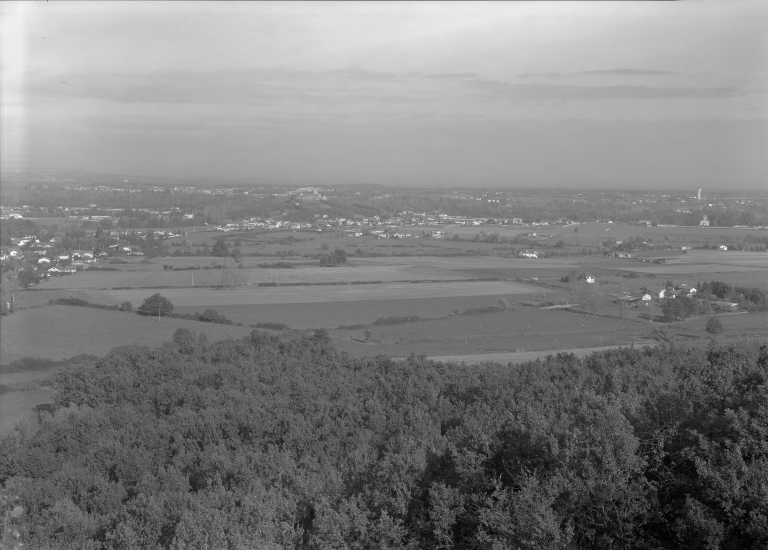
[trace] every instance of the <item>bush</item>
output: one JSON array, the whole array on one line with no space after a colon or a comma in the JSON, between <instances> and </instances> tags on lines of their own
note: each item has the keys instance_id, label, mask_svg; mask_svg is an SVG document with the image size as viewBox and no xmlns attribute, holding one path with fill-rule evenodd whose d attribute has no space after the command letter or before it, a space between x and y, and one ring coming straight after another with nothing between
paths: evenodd
<instances>
[{"instance_id":1,"label":"bush","mask_svg":"<svg viewBox=\"0 0 768 550\"><path fill-rule=\"evenodd\" d=\"M286 331L291 329L288 326L282 323L270 322L260 322L255 325L258 329L259 328L278 331L286 330Z\"/></svg>"},{"instance_id":2,"label":"bush","mask_svg":"<svg viewBox=\"0 0 768 550\"><path fill-rule=\"evenodd\" d=\"M85 300L77 298L60 298L55 300L51 299L48 303L51 305L61 305L92 308L99 309L115 310L118 309L118 306L114 306L98 304L91 303Z\"/></svg>"},{"instance_id":3,"label":"bush","mask_svg":"<svg viewBox=\"0 0 768 550\"><path fill-rule=\"evenodd\" d=\"M719 318L715 317L709 317L705 326L705 331L713 337L713 338L725 331L724 328Z\"/></svg>"},{"instance_id":4,"label":"bush","mask_svg":"<svg viewBox=\"0 0 768 550\"><path fill-rule=\"evenodd\" d=\"M280 262L268 263L264 263L258 264L258 268L273 269L294 269L294 265L288 262L284 262Z\"/></svg>"},{"instance_id":5,"label":"bush","mask_svg":"<svg viewBox=\"0 0 768 550\"><path fill-rule=\"evenodd\" d=\"M376 320L373 324L375 326L380 326L401 324L418 322L422 319L418 316L403 316L399 317L395 316L391 316L389 317L381 317Z\"/></svg>"},{"instance_id":6,"label":"bush","mask_svg":"<svg viewBox=\"0 0 768 550\"><path fill-rule=\"evenodd\" d=\"M120 304L120 310L125 311L131 311L132 309L132 304L130 301L126 301Z\"/></svg>"},{"instance_id":7,"label":"bush","mask_svg":"<svg viewBox=\"0 0 768 550\"><path fill-rule=\"evenodd\" d=\"M174 306L169 300L158 293L155 294L147 298L138 309L138 313L142 315L153 316L168 316L173 312Z\"/></svg>"}]
</instances>

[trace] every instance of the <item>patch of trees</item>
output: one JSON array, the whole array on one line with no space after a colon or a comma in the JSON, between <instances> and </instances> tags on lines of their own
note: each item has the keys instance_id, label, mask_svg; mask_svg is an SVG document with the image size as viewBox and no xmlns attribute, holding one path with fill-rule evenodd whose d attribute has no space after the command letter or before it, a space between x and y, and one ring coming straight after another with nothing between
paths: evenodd
<instances>
[{"instance_id":1,"label":"patch of trees","mask_svg":"<svg viewBox=\"0 0 768 550\"><path fill-rule=\"evenodd\" d=\"M725 300L739 304L739 306L749 311L764 311L768 310L768 292L759 288L735 287L719 281L711 281L697 284L697 288L699 295L715 299Z\"/></svg>"},{"instance_id":2,"label":"patch of trees","mask_svg":"<svg viewBox=\"0 0 768 550\"><path fill-rule=\"evenodd\" d=\"M140 249L146 258L151 258L161 256L168 256L168 247L165 246L162 239L156 237L153 231L148 231L145 239L140 244Z\"/></svg>"},{"instance_id":3,"label":"patch of trees","mask_svg":"<svg viewBox=\"0 0 768 550\"><path fill-rule=\"evenodd\" d=\"M121 307L114 305L95 304L79 298L60 298L58 299L50 299L48 303L50 305L61 305L92 308L97 309L116 310L121 309Z\"/></svg>"},{"instance_id":4,"label":"patch of trees","mask_svg":"<svg viewBox=\"0 0 768 550\"><path fill-rule=\"evenodd\" d=\"M282 339L255 331L247 338L210 343L190 330L178 330L170 343L155 351L135 346L66 370L58 375L55 401L62 409L23 426L0 441L0 479L4 493L18 495L24 514L29 546L45 548L441 548L762 548L768 545L767 503L768 346L749 342L692 351L668 346L605 351L582 358L567 353L515 366L487 363L472 369L413 356L402 362L383 357L353 359L335 349L324 332Z\"/></svg>"},{"instance_id":5,"label":"patch of trees","mask_svg":"<svg viewBox=\"0 0 768 550\"><path fill-rule=\"evenodd\" d=\"M224 240L220 239L217 239L214 244L211 250L210 254L215 257L227 257L230 255L229 250Z\"/></svg>"},{"instance_id":6,"label":"patch of trees","mask_svg":"<svg viewBox=\"0 0 768 550\"><path fill-rule=\"evenodd\" d=\"M380 317L371 324L374 326L384 326L418 322L422 320L419 316L391 316L387 317Z\"/></svg>"},{"instance_id":7,"label":"patch of trees","mask_svg":"<svg viewBox=\"0 0 768 550\"><path fill-rule=\"evenodd\" d=\"M288 262L284 262L280 262L268 263L262 263L258 264L258 268L273 269L294 269L294 265Z\"/></svg>"},{"instance_id":8,"label":"patch of trees","mask_svg":"<svg viewBox=\"0 0 768 550\"><path fill-rule=\"evenodd\" d=\"M711 306L708 300L704 299L698 299L680 295L673 298L665 299L662 303L662 312L665 318L670 322L681 321L690 316L699 315L705 315L712 312Z\"/></svg>"},{"instance_id":9,"label":"patch of trees","mask_svg":"<svg viewBox=\"0 0 768 550\"><path fill-rule=\"evenodd\" d=\"M333 267L346 264L347 262L347 255L345 251L340 247L336 247L333 253L329 254L325 254L320 257L320 266L327 267Z\"/></svg>"},{"instance_id":10,"label":"patch of trees","mask_svg":"<svg viewBox=\"0 0 768 550\"><path fill-rule=\"evenodd\" d=\"M158 293L156 293L146 299L138 309L137 312L142 315L153 316L157 317L170 315L173 311L174 307L170 300Z\"/></svg>"},{"instance_id":11,"label":"patch of trees","mask_svg":"<svg viewBox=\"0 0 768 550\"><path fill-rule=\"evenodd\" d=\"M42 235L41 227L35 223L27 219L21 219L9 218L0 220L0 246L11 246L12 242L11 238L19 238L28 235Z\"/></svg>"},{"instance_id":12,"label":"patch of trees","mask_svg":"<svg viewBox=\"0 0 768 550\"><path fill-rule=\"evenodd\" d=\"M279 331L290 331L291 329L286 325L282 323L272 322L259 322L254 326L257 328Z\"/></svg>"}]
</instances>

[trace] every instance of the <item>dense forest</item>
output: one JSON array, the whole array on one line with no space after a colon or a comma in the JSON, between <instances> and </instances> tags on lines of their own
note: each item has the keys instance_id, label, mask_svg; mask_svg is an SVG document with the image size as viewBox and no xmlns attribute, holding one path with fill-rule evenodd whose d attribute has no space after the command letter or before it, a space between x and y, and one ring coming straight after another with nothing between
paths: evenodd
<instances>
[{"instance_id":1,"label":"dense forest","mask_svg":"<svg viewBox=\"0 0 768 550\"><path fill-rule=\"evenodd\" d=\"M66 549L425 548L504 548L759 549L768 547L768 346L748 342L688 350L671 344L652 348L628 348L597 353L582 359L568 353L518 365L485 364L475 367L438 363L414 356L399 362L383 356L358 360L336 350L324 332L282 339L255 331L247 338L212 343L185 329L160 349L125 348L60 372L56 386L57 411L23 425L0 442L0 493L17 497L25 512L9 519L24 524L29 547Z\"/></svg>"}]
</instances>

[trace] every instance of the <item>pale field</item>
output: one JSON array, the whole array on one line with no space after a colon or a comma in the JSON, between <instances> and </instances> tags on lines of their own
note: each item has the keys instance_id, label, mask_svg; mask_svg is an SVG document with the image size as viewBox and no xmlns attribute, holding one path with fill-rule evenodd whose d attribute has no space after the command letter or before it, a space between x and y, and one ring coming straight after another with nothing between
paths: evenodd
<instances>
[{"instance_id":1,"label":"pale field","mask_svg":"<svg viewBox=\"0 0 768 550\"><path fill-rule=\"evenodd\" d=\"M766 268L741 265L713 264L695 263L681 263L675 264L643 264L628 266L621 270L626 271L632 271L640 273L652 273L661 276L668 274L673 275L693 274L703 276L708 276L721 273L725 274L732 273L746 273L765 274Z\"/></svg>"},{"instance_id":2,"label":"pale field","mask_svg":"<svg viewBox=\"0 0 768 550\"><path fill-rule=\"evenodd\" d=\"M439 297L529 294L535 293L530 286L503 281L459 282L448 281L436 283L401 283L325 286L265 287L256 286L238 287L229 289L183 288L162 289L160 293L169 299L176 306L199 306L298 303L334 302L345 301L403 299ZM153 289L128 289L120 290L90 291L98 299L115 304L130 301L136 307L153 293Z\"/></svg>"},{"instance_id":3,"label":"pale field","mask_svg":"<svg viewBox=\"0 0 768 550\"><path fill-rule=\"evenodd\" d=\"M534 259L489 257L447 257L413 256L407 257L353 258L348 261L352 265L406 265L438 267L444 269L458 269L507 268L511 269L520 268L530 269L535 268L556 268L569 269L585 261L583 257L566 258Z\"/></svg>"},{"instance_id":4,"label":"pale field","mask_svg":"<svg viewBox=\"0 0 768 550\"><path fill-rule=\"evenodd\" d=\"M250 269L233 268L227 269L225 274L223 269L206 269L186 271L163 271L161 266L150 271L130 272L83 272L67 276L55 278L40 284L37 288L46 290L63 289L75 289L86 290L124 288L152 288L175 287L210 286L226 285L233 286L272 283L282 284L291 283L344 283L359 282L436 281L463 280L468 277L459 273L427 265L378 265L372 266L351 264L353 265L330 268L316 267L300 267L291 269L254 268Z\"/></svg>"},{"instance_id":5,"label":"pale field","mask_svg":"<svg viewBox=\"0 0 768 550\"><path fill-rule=\"evenodd\" d=\"M25 356L59 360L82 354L102 356L116 346L137 344L155 347L171 339L174 332L179 328L205 332L210 341L231 337L238 338L250 333L251 328L204 323L180 319L164 318L158 323L156 318L144 317L132 312L122 312L70 306L53 306L17 311L11 315L0 318L0 364L6 364Z\"/></svg>"},{"instance_id":6,"label":"pale field","mask_svg":"<svg viewBox=\"0 0 768 550\"><path fill-rule=\"evenodd\" d=\"M517 364L538 359L543 359L551 355L556 355L560 353L565 353L572 354L580 358L590 355L591 353L620 348L628 346L597 346L593 347L526 352L494 353L482 354L430 356L429 359L445 363L449 362L470 365L474 365L486 362L492 362L506 364ZM652 344L646 343L633 344L634 347L644 347Z\"/></svg>"},{"instance_id":7,"label":"pale field","mask_svg":"<svg viewBox=\"0 0 768 550\"><path fill-rule=\"evenodd\" d=\"M681 261L687 263L720 264L725 265L763 268L768 269L768 252L736 251L692 250L688 250L686 255L681 257Z\"/></svg>"},{"instance_id":8,"label":"pale field","mask_svg":"<svg viewBox=\"0 0 768 550\"><path fill-rule=\"evenodd\" d=\"M208 304L197 306L178 307L173 311L181 313L199 313L208 308L213 308L220 314L233 321L250 325L262 322L271 322L282 323L293 329L336 328L342 325L353 325L370 324L382 317L418 316L423 319L450 316L456 309L460 312L473 308L499 307L499 299L504 298L514 307L516 301L530 297L518 294L502 295L460 296L432 298L422 298L305 303L245 305L230 305Z\"/></svg>"},{"instance_id":9,"label":"pale field","mask_svg":"<svg viewBox=\"0 0 768 550\"><path fill-rule=\"evenodd\" d=\"M402 356L411 353L433 355L459 354L463 355L504 352L575 348L603 345L616 345L639 341L644 325L636 321L611 318L535 308L513 307L511 311L500 312L474 316L455 316L451 318L404 324L370 327L371 341L364 343L364 331L333 331L332 335L340 348L354 355L375 355L381 353L393 356Z\"/></svg>"}]
</instances>

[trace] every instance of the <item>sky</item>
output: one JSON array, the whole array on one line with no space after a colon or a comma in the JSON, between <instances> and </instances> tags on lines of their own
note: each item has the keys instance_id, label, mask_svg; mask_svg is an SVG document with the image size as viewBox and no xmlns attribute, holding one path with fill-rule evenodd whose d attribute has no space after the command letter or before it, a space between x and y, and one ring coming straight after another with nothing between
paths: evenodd
<instances>
[{"instance_id":1,"label":"sky","mask_svg":"<svg viewBox=\"0 0 768 550\"><path fill-rule=\"evenodd\" d=\"M739 0L661 2L0 2L0 157L3 167L174 176L229 176L260 181L448 186L630 188L768 188L768 2Z\"/></svg>"}]
</instances>

